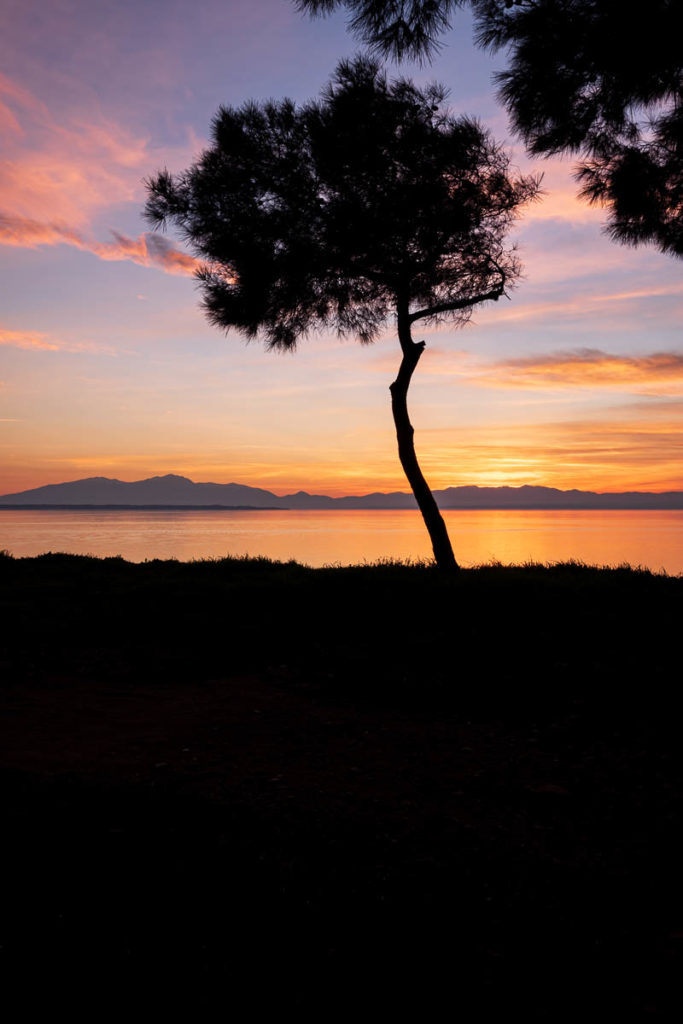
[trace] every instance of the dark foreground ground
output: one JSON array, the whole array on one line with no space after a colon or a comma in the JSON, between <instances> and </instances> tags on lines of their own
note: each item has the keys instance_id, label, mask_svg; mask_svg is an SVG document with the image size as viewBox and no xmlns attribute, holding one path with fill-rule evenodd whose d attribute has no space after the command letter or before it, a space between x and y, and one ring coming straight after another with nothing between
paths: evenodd
<instances>
[{"instance_id":1,"label":"dark foreground ground","mask_svg":"<svg viewBox=\"0 0 683 1024\"><path fill-rule=\"evenodd\" d=\"M448 579L427 568L391 566L320 570L256 561L130 563L51 554L35 559L0 558L2 711L1 758L3 907L0 938L4 991L19 991L25 1009L37 998L72 1009L90 998L93 1021L111 1001L129 1000L128 1020L151 999L159 1020L162 1006L190 1001L193 1020L273 1017L444 1020L677 1019L683 958L680 667L683 579L575 566L478 569Z\"/></svg>"}]
</instances>

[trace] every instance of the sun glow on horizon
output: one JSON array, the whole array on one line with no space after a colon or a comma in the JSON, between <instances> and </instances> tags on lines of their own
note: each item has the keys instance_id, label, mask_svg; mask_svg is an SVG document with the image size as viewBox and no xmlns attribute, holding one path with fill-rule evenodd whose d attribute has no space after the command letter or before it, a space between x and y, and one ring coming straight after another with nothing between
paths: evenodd
<instances>
[{"instance_id":1,"label":"sun glow on horizon","mask_svg":"<svg viewBox=\"0 0 683 1024\"><path fill-rule=\"evenodd\" d=\"M31 3L18 7L0 40L0 145L0 266L4 300L0 325L0 494L96 475L132 481L173 472L199 482L238 482L284 495L301 490L335 496L409 490L398 459L387 390L401 355L390 321L377 344L368 348L330 336L307 338L294 356L282 356L210 329L197 305L194 258L177 239L150 232L141 215L145 178L164 166L179 171L198 156L217 105L290 94L298 103L317 95L349 43L343 20L307 22L282 0L265 0L253 9L224 0L208 0L192 26L174 9L167 12L162 53L150 10L142 3L113 23L85 0L74 0L67 7L43 3L39 20ZM523 172L544 172L547 198L528 208L510 236L518 243L526 275L510 298L476 309L470 326L456 333L447 324L423 329L428 346L412 381L409 404L418 455L430 487L538 485L603 492L683 490L683 349L679 336L683 302L679 263L650 249L623 249L602 235L603 212L578 200L570 160L530 161L513 141L512 160ZM491 84L492 60L457 29L433 67L406 72L420 83L435 79L450 85L453 108L479 116L503 141L506 121Z\"/></svg>"}]
</instances>

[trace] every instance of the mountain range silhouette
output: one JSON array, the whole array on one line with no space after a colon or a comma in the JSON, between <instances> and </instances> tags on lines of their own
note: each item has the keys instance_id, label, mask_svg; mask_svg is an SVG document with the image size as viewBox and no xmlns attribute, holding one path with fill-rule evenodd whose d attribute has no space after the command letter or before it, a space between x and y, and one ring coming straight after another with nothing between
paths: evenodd
<instances>
[{"instance_id":1,"label":"mountain range silhouette","mask_svg":"<svg viewBox=\"0 0 683 1024\"><path fill-rule=\"evenodd\" d=\"M45 486L0 496L0 507L93 507L210 507L264 509L416 509L416 503L412 494L401 492L382 493L376 492L360 496L333 497L301 491L279 497L268 490L237 483L194 482L183 476L169 474L132 482L127 482L100 476ZM483 487L473 486L450 487L433 492L439 507L447 509L683 509L683 491L599 493L574 489L565 491L545 486Z\"/></svg>"}]
</instances>

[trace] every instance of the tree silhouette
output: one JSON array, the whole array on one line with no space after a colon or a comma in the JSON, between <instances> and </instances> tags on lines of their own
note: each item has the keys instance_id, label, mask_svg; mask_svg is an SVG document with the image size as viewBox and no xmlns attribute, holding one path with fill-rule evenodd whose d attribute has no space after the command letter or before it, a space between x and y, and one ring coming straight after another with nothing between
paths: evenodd
<instances>
[{"instance_id":1,"label":"tree silhouette","mask_svg":"<svg viewBox=\"0 0 683 1024\"><path fill-rule=\"evenodd\" d=\"M435 560L441 568L457 568L446 527L416 458L407 405L408 386L426 343L412 340L411 329L416 321L466 323L474 305L499 298L517 279L521 269L513 248L504 248L504 237L522 204L538 195L537 178L508 176L508 157L474 119L453 117L443 106L446 92L436 84L421 91L410 80L389 81L377 62L361 57L341 63L319 99L299 108L289 100L220 108L212 124L212 143L195 164L175 177L164 170L148 182L147 219L156 226L175 225L191 248L206 263L199 273L206 315L213 325L263 339L269 348L292 349L311 330L332 329L366 343L374 341L389 318L395 317L402 354L399 372L390 389L400 460L430 534Z\"/></svg>"},{"instance_id":2,"label":"tree silhouette","mask_svg":"<svg viewBox=\"0 0 683 1024\"><path fill-rule=\"evenodd\" d=\"M614 240L627 244L654 243L663 252L683 257L683 12L680 0L652 0L636 14L629 13L621 0L295 0L298 9L314 14L326 14L341 6L349 12L351 30L383 57L429 59L437 49L456 9L469 3L474 12L478 43L487 48L505 50L509 57L508 70L497 76L501 97L531 154L579 153L584 159L577 172L583 198L608 207L607 231Z\"/></svg>"},{"instance_id":3,"label":"tree silhouette","mask_svg":"<svg viewBox=\"0 0 683 1024\"><path fill-rule=\"evenodd\" d=\"M345 8L349 15L349 29L358 40L376 52L380 57L401 60L405 58L430 59L441 47L439 36L452 28L452 18L456 9L476 0L294 0L295 7L303 13L326 16L338 8Z\"/></svg>"}]
</instances>

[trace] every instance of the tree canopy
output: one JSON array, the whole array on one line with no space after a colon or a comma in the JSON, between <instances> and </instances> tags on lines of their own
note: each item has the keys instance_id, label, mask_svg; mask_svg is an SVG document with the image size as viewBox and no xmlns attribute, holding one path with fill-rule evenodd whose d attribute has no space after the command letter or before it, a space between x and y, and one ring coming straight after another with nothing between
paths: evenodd
<instances>
[{"instance_id":1,"label":"tree canopy","mask_svg":"<svg viewBox=\"0 0 683 1024\"><path fill-rule=\"evenodd\" d=\"M321 15L343 6L349 13L351 31L384 56L425 59L433 55L457 8L468 3L473 8L478 44L508 52L508 69L498 76L501 97L510 114L512 123L532 154L578 153L585 159L576 173L585 199L608 207L608 231L614 240L627 244L652 243L667 253L683 257L683 12L680 0L653 0L635 16L629 14L620 0L297 0L298 9Z\"/></svg>"},{"instance_id":2,"label":"tree canopy","mask_svg":"<svg viewBox=\"0 0 683 1024\"><path fill-rule=\"evenodd\" d=\"M514 248L506 245L505 236L523 204L537 196L540 184L535 176L510 176L508 157L476 120L454 116L444 107L445 91L437 84L421 90L407 79L389 80L377 61L359 58L341 63L319 99L298 108L291 100L220 108L213 122L211 144L194 165L177 176L163 170L148 182L147 218L156 226L174 225L198 257L206 262L199 274L204 309L212 324L263 340L270 348L291 349L311 330L332 329L366 343L373 341L389 318L395 319L404 357L392 394L401 460L429 528L438 562L440 557L430 517L440 516L415 459L405 400L409 381L425 343L413 344L409 330L415 321L465 323L475 304L497 299L513 286L521 270Z\"/></svg>"},{"instance_id":3,"label":"tree canopy","mask_svg":"<svg viewBox=\"0 0 683 1024\"><path fill-rule=\"evenodd\" d=\"M538 180L532 176L510 177L507 156L476 121L444 111L445 90L436 84L421 91L409 80L389 81L377 62L360 58L340 64L320 99L299 107L289 100L220 108L212 124L212 144L191 168L175 176L164 171L148 182L147 218L154 226L174 225L205 265L200 274L205 312L213 325L263 339L270 347L291 348L310 330L331 328L366 342L374 340L401 297L410 305L413 319L465 321L474 302L500 296L517 279L520 268L514 249L505 247L504 238L520 207L538 192Z\"/></svg>"}]
</instances>

